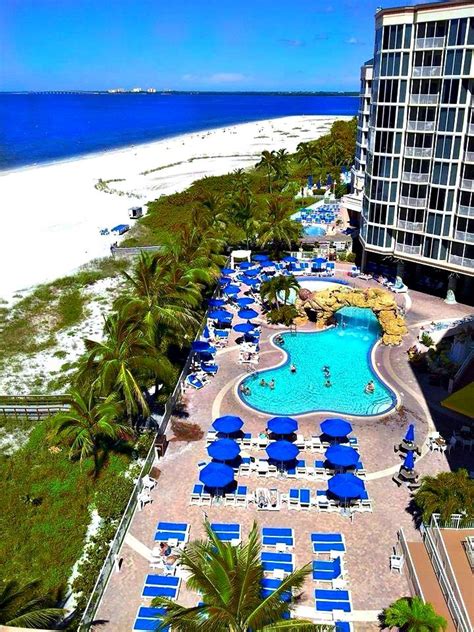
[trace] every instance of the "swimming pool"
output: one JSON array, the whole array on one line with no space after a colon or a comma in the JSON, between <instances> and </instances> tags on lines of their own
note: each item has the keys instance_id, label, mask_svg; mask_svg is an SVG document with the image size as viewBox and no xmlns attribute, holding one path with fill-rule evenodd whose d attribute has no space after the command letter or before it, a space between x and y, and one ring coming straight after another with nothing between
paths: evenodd
<instances>
[{"instance_id":1,"label":"swimming pool","mask_svg":"<svg viewBox=\"0 0 474 632\"><path fill-rule=\"evenodd\" d=\"M369 416L385 413L396 405L396 395L374 372L370 357L372 348L380 336L380 329L377 319L370 309L345 307L336 314L338 326L323 331L290 333L283 334L284 342L283 348L287 355L284 364L275 368L259 371L245 378L243 382L250 390L250 395L239 394L245 404L261 412L282 415L296 415L319 411L361 416ZM325 387L324 365L329 365L331 387ZM375 392L367 395L364 389L369 380L374 380ZM262 378L268 382L274 379L276 387L272 390L267 386L259 386ZM296 373L290 373L291 362L297 367Z\"/></svg>"},{"instance_id":2,"label":"swimming pool","mask_svg":"<svg viewBox=\"0 0 474 632\"><path fill-rule=\"evenodd\" d=\"M323 227L316 225L312 225L310 226L305 226L304 231L305 235L317 237L318 236L324 236L326 235L326 231Z\"/></svg>"}]
</instances>

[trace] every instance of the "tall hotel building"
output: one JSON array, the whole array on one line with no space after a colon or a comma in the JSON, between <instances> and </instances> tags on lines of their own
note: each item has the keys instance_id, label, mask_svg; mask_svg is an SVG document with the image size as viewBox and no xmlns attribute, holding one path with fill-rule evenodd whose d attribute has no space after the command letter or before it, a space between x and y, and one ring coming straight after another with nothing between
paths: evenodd
<instances>
[{"instance_id":1,"label":"tall hotel building","mask_svg":"<svg viewBox=\"0 0 474 632\"><path fill-rule=\"evenodd\" d=\"M376 13L374 58L363 65L361 72L361 89L355 164L352 173L352 193L344 199L352 218L358 219L363 268L390 261L410 287L436 287L441 293L451 286L463 299L474 300L474 72L474 1L447 1L381 10Z\"/></svg>"}]
</instances>

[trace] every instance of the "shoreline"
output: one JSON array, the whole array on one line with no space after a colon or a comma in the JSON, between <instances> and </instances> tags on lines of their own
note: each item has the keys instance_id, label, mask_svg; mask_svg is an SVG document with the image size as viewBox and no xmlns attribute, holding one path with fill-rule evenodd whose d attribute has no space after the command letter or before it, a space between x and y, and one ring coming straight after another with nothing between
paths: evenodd
<instances>
[{"instance_id":1,"label":"shoreline","mask_svg":"<svg viewBox=\"0 0 474 632\"><path fill-rule=\"evenodd\" d=\"M201 177L224 174L239 168L247 168L256 162L262 150L284 148L294 152L299 142L313 140L326 133L336 119L350 120L351 116L319 115L296 116L292 115L207 129L53 162L0 172L0 188L5 210L2 218L4 233L10 237L0 251L0 267L7 272L0 280L0 298L10 300L14 294L71 273L94 259L110 255L110 245L118 239L114 235L100 236L100 230L122 223L131 224L127 209L134 205L144 206L148 202L161 196L182 191ZM100 179L112 185L104 191L95 188Z\"/></svg>"}]
</instances>

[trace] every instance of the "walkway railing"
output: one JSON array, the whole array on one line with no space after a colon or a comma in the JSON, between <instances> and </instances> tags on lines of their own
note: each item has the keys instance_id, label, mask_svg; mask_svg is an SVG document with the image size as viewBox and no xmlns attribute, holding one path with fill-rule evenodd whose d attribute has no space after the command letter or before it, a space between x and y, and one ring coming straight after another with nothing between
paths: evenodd
<instances>
[{"instance_id":1,"label":"walkway railing","mask_svg":"<svg viewBox=\"0 0 474 632\"><path fill-rule=\"evenodd\" d=\"M69 408L69 399L67 395L35 395L13 396L4 395L0 397L0 417L5 419L14 417L16 419L23 418L34 420L38 420L55 414Z\"/></svg>"},{"instance_id":2,"label":"walkway railing","mask_svg":"<svg viewBox=\"0 0 474 632\"><path fill-rule=\"evenodd\" d=\"M111 253L113 256L126 257L134 256L138 255L142 252L158 252L161 248L161 246L147 246L127 247L123 247L111 246Z\"/></svg>"},{"instance_id":3,"label":"walkway railing","mask_svg":"<svg viewBox=\"0 0 474 632\"><path fill-rule=\"evenodd\" d=\"M457 581L439 528L439 515L433 514L429 525L422 525L421 532L426 549L431 561L442 592L458 632L473 632L473 628ZM448 523L450 526L445 528L460 528L462 516L453 515Z\"/></svg>"},{"instance_id":4,"label":"walkway railing","mask_svg":"<svg viewBox=\"0 0 474 632\"><path fill-rule=\"evenodd\" d=\"M408 575L413 589L416 594L424 601L425 601L424 595L421 586L411 554L404 533L403 528L400 528L398 534L400 546L403 555L406 561L406 566Z\"/></svg>"}]
</instances>

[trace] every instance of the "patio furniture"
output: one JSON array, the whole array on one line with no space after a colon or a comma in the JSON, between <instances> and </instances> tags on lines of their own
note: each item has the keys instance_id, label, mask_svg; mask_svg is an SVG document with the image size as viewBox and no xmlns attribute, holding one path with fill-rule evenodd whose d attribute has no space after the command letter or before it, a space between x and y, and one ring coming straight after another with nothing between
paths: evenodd
<instances>
[{"instance_id":1,"label":"patio furniture","mask_svg":"<svg viewBox=\"0 0 474 632\"><path fill-rule=\"evenodd\" d=\"M158 624L162 621L162 617L166 614L166 610L163 608L159 608L140 606L136 615L133 630L136 631L149 631L147 630L155 631ZM169 628L168 626L163 632L168 632Z\"/></svg>"},{"instance_id":2,"label":"patio furniture","mask_svg":"<svg viewBox=\"0 0 474 632\"><path fill-rule=\"evenodd\" d=\"M311 540L313 547L313 553L317 554L324 553L329 553L333 552L344 553L346 549L344 537L341 533L313 533L311 536Z\"/></svg>"},{"instance_id":3,"label":"patio furniture","mask_svg":"<svg viewBox=\"0 0 474 632\"><path fill-rule=\"evenodd\" d=\"M257 510L274 511L279 510L281 505L281 500L280 495L277 489L271 488L270 489L266 488L258 487L254 493L254 501Z\"/></svg>"},{"instance_id":4,"label":"patio furniture","mask_svg":"<svg viewBox=\"0 0 474 632\"><path fill-rule=\"evenodd\" d=\"M211 523L211 528L214 533L218 539L224 542L229 542L234 545L240 544L241 538L241 525L234 523Z\"/></svg>"},{"instance_id":5,"label":"patio furniture","mask_svg":"<svg viewBox=\"0 0 474 632\"><path fill-rule=\"evenodd\" d=\"M270 578L264 577L261 581L261 588L262 586L261 595L264 599L269 596L279 588L282 583L280 579ZM290 591L282 593L282 600L286 602L290 601L292 597Z\"/></svg>"},{"instance_id":6,"label":"patio furniture","mask_svg":"<svg viewBox=\"0 0 474 632\"><path fill-rule=\"evenodd\" d=\"M401 573L404 565L405 560L403 555L400 555L394 554L390 556L390 570L396 570L400 573Z\"/></svg>"},{"instance_id":7,"label":"patio furniture","mask_svg":"<svg viewBox=\"0 0 474 632\"><path fill-rule=\"evenodd\" d=\"M294 570L294 559L292 553L261 551L261 561L264 572L268 572L281 571L285 574L291 574Z\"/></svg>"},{"instance_id":8,"label":"patio furniture","mask_svg":"<svg viewBox=\"0 0 474 632\"><path fill-rule=\"evenodd\" d=\"M211 494L206 490L204 484L195 484L192 491L191 495L190 504L201 505L205 505L210 506L212 501Z\"/></svg>"},{"instance_id":9,"label":"patio furniture","mask_svg":"<svg viewBox=\"0 0 474 632\"><path fill-rule=\"evenodd\" d=\"M333 559L328 561L326 560L314 560L312 564L312 576L314 581L330 582L343 577L343 571L341 557L338 556Z\"/></svg>"},{"instance_id":10,"label":"patio furniture","mask_svg":"<svg viewBox=\"0 0 474 632\"><path fill-rule=\"evenodd\" d=\"M138 507L138 508L140 512L148 503L152 503L153 501L152 497L146 489L144 489L137 495Z\"/></svg>"},{"instance_id":11,"label":"patio furniture","mask_svg":"<svg viewBox=\"0 0 474 632\"><path fill-rule=\"evenodd\" d=\"M142 597L146 598L163 597L167 597L171 599L176 599L178 595L181 582L181 578L180 577L165 575L157 575L149 574L146 578L144 587L142 593Z\"/></svg>"},{"instance_id":12,"label":"patio furniture","mask_svg":"<svg viewBox=\"0 0 474 632\"><path fill-rule=\"evenodd\" d=\"M157 480L153 478L149 475L148 474L141 478L143 489L151 491L156 486L157 482Z\"/></svg>"},{"instance_id":13,"label":"patio furniture","mask_svg":"<svg viewBox=\"0 0 474 632\"><path fill-rule=\"evenodd\" d=\"M228 435L236 433L240 431L244 423L240 417L232 415L226 415L215 419L212 425L215 431L224 435Z\"/></svg>"},{"instance_id":14,"label":"patio furniture","mask_svg":"<svg viewBox=\"0 0 474 632\"><path fill-rule=\"evenodd\" d=\"M310 498L311 498L309 489L290 489L288 496L288 509L298 509L296 510L310 509Z\"/></svg>"},{"instance_id":15,"label":"patio furniture","mask_svg":"<svg viewBox=\"0 0 474 632\"><path fill-rule=\"evenodd\" d=\"M292 528L285 528L263 527L262 530L262 545L265 547L276 547L277 545L282 544L291 549L294 545L294 532Z\"/></svg>"},{"instance_id":16,"label":"patio furniture","mask_svg":"<svg viewBox=\"0 0 474 632\"><path fill-rule=\"evenodd\" d=\"M190 527L188 523L159 522L157 526L154 538L155 541L162 541L175 540L182 543L186 543L189 538Z\"/></svg>"},{"instance_id":17,"label":"patio furniture","mask_svg":"<svg viewBox=\"0 0 474 632\"><path fill-rule=\"evenodd\" d=\"M315 606L317 611L328 612L334 611L336 610L346 612L351 612L352 610L351 599L349 591L345 590L315 589Z\"/></svg>"},{"instance_id":18,"label":"patio furniture","mask_svg":"<svg viewBox=\"0 0 474 632\"><path fill-rule=\"evenodd\" d=\"M204 387L206 383L205 381L200 379L196 374L189 374L186 378L185 382L189 385L197 390L198 390Z\"/></svg>"}]
</instances>

